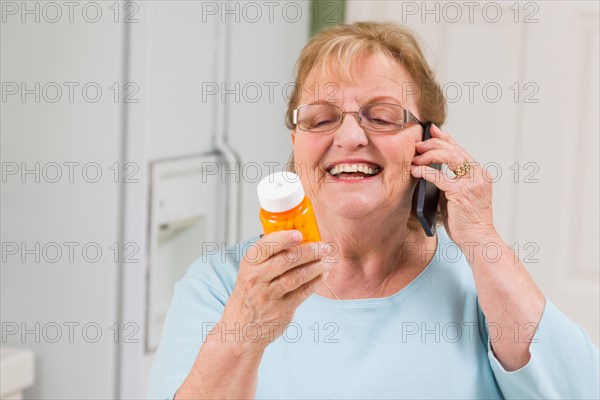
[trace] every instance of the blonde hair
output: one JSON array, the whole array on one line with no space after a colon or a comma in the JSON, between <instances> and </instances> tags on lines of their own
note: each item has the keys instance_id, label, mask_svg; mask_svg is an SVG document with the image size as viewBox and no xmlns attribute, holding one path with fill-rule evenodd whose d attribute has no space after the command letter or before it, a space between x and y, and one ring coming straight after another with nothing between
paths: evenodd
<instances>
[{"instance_id":1,"label":"blonde hair","mask_svg":"<svg viewBox=\"0 0 600 400\"><path fill-rule=\"evenodd\" d=\"M316 69L326 72L330 71L342 79L351 80L355 75L355 71L351 70L353 65L352 60L365 55L376 55L383 63L391 59L402 65L416 84L417 106L422 121L430 121L440 127L444 122L446 117L446 103L440 87L421 50L415 35L407 28L392 22L357 22L349 25L338 25L324 30L312 38L302 51L296 65L296 77L294 89L290 97L286 118L286 124L288 128L293 129L292 117L293 111L298 105L305 82L311 72Z\"/></svg>"},{"instance_id":2,"label":"blonde hair","mask_svg":"<svg viewBox=\"0 0 600 400\"><path fill-rule=\"evenodd\" d=\"M415 36L408 28L394 22L356 22L352 24L334 26L323 30L311 39L302 51L296 65L296 76L294 89L290 97L286 117L286 126L290 129L295 129L292 120L293 110L298 107L303 88L310 73L315 70L322 73L332 72L336 76L345 81L354 81L356 74L354 60L367 55L373 55L383 63L396 62L404 68L415 83L416 104L421 121L430 121L440 127L446 119L446 103L441 88L427 62ZM420 226L416 216L413 197L413 207L409 221L409 226L416 224ZM287 170L295 171L292 152ZM440 222L439 212L437 222Z\"/></svg>"}]
</instances>

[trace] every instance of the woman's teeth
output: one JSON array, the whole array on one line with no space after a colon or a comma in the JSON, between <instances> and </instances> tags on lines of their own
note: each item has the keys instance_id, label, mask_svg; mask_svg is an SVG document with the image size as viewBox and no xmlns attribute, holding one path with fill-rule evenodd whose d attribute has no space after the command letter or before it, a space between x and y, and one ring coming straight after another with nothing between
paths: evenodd
<instances>
[{"instance_id":1,"label":"woman's teeth","mask_svg":"<svg viewBox=\"0 0 600 400\"><path fill-rule=\"evenodd\" d=\"M365 164L338 164L328 171L330 174L343 179L362 179L367 176L375 175L379 173L379 167L372 168Z\"/></svg>"}]
</instances>

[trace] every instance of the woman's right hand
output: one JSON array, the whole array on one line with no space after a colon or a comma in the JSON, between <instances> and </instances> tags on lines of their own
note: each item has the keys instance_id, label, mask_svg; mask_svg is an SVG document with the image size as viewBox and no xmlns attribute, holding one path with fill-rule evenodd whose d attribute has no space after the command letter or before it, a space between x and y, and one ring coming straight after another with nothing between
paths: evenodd
<instances>
[{"instance_id":1,"label":"woman's right hand","mask_svg":"<svg viewBox=\"0 0 600 400\"><path fill-rule=\"evenodd\" d=\"M329 260L322 260L332 252L329 245L319 242L300 243L302 239L300 232L295 230L283 230L264 235L261 239L249 248L240 264L238 276L232 293L227 303L222 317L212 334L220 336L221 342L235 340L245 352L261 352L272 342L282 334L292 320L296 310L313 292L316 285L326 278L333 265Z\"/></svg>"}]
</instances>

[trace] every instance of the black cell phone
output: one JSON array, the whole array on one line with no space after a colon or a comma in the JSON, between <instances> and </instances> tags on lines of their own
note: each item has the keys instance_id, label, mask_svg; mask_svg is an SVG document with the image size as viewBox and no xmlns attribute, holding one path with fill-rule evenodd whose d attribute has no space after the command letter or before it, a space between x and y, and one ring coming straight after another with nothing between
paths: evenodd
<instances>
[{"instance_id":1,"label":"black cell phone","mask_svg":"<svg viewBox=\"0 0 600 400\"><path fill-rule=\"evenodd\" d=\"M416 189L417 195L416 214L427 236L431 237L435 235L436 221L436 212L438 207L439 197L439 190L434 184L427 181L423 178L419 178ZM430 134L431 122L428 122L423 125L423 131L422 140L424 141L430 139L431 135ZM441 164L433 163L429 166L441 170Z\"/></svg>"}]
</instances>

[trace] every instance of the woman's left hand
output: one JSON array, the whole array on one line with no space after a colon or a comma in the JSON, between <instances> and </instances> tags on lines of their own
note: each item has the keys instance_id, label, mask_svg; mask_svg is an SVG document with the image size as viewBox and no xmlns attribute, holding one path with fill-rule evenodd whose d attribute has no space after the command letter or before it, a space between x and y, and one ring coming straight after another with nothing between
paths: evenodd
<instances>
[{"instance_id":1,"label":"woman's left hand","mask_svg":"<svg viewBox=\"0 0 600 400\"><path fill-rule=\"evenodd\" d=\"M470 155L448 134L433 124L430 131L432 137L425 141L416 142L416 150L419 154L412 159L411 175L416 178L423 178L432 183L441 190L440 197L440 208L445 228L451 239L460 246L464 243L478 240L496 234L493 223L492 202L492 183L485 169L478 165ZM432 163L447 164L449 169L453 171L466 160L471 164L470 171L460 177L451 177L449 173L427 166Z\"/></svg>"}]
</instances>

